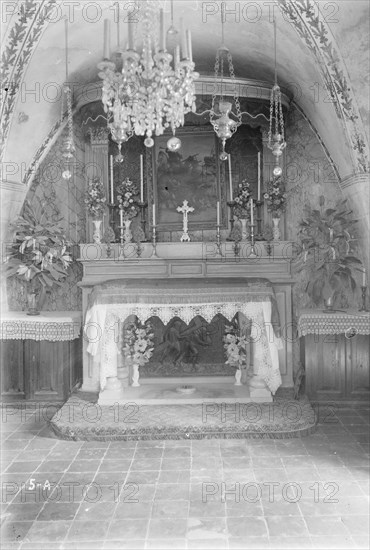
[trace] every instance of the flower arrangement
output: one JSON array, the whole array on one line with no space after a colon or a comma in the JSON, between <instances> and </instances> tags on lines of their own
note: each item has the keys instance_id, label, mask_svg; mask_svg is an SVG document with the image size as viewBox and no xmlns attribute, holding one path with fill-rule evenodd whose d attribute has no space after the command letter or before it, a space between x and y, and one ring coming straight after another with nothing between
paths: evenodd
<instances>
[{"instance_id":1,"label":"flower arrangement","mask_svg":"<svg viewBox=\"0 0 370 550\"><path fill-rule=\"evenodd\" d=\"M135 217L138 213L138 202L135 198L139 192L137 186L127 177L117 188L117 200L120 208L123 212L124 219L131 219Z\"/></svg>"},{"instance_id":2,"label":"flower arrangement","mask_svg":"<svg viewBox=\"0 0 370 550\"><path fill-rule=\"evenodd\" d=\"M277 176L272 178L267 185L267 192L263 194L267 204L267 210L277 217L280 217L286 208L286 202L287 194L285 191L285 187L282 181L281 176Z\"/></svg>"},{"instance_id":3,"label":"flower arrangement","mask_svg":"<svg viewBox=\"0 0 370 550\"><path fill-rule=\"evenodd\" d=\"M226 325L225 327L224 346L227 358L226 364L237 367L237 369L241 369L242 365L246 363L246 359L247 353L246 349L247 347L247 341L245 336L240 336L238 328L234 326L230 326Z\"/></svg>"},{"instance_id":4,"label":"flower arrangement","mask_svg":"<svg viewBox=\"0 0 370 550\"><path fill-rule=\"evenodd\" d=\"M130 323L126 329L125 336L125 349L131 356L133 362L141 366L148 362L153 353L154 345L153 341L154 335L152 325L148 322L143 324L138 321Z\"/></svg>"},{"instance_id":5,"label":"flower arrangement","mask_svg":"<svg viewBox=\"0 0 370 550\"><path fill-rule=\"evenodd\" d=\"M92 218L97 219L102 218L105 208L106 198L104 192L103 185L99 178L95 178L89 182L85 196L85 200L84 201L88 212Z\"/></svg>"},{"instance_id":6,"label":"flower arrangement","mask_svg":"<svg viewBox=\"0 0 370 550\"><path fill-rule=\"evenodd\" d=\"M26 283L30 293L36 294L45 293L47 288L51 289L54 285L61 286L61 282L67 275L72 262L68 249L71 243L68 241L60 220L43 221L43 215L39 220L30 203L26 201L24 205L22 214L15 222L11 224L11 228L15 230L13 243L7 249L7 258L5 264L6 277L15 277Z\"/></svg>"},{"instance_id":7,"label":"flower arrangement","mask_svg":"<svg viewBox=\"0 0 370 550\"><path fill-rule=\"evenodd\" d=\"M236 204L234 208L234 214L239 218L245 218L249 215L249 211L248 206L251 194L250 191L250 184L244 179L238 186L238 193L235 197L234 200Z\"/></svg>"}]
</instances>

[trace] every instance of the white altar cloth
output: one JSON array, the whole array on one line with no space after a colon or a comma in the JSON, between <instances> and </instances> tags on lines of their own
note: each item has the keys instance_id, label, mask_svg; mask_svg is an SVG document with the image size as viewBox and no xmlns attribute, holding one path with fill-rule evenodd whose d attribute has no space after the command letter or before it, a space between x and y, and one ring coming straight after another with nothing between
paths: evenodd
<instances>
[{"instance_id":1,"label":"white altar cloth","mask_svg":"<svg viewBox=\"0 0 370 550\"><path fill-rule=\"evenodd\" d=\"M197 314L210 323L216 314L221 314L231 322L236 313L243 314L251 323L251 338L256 344L256 352L254 358L258 366L258 375L262 377L273 395L282 382L279 367L278 349L282 347L281 339L274 333L272 321L272 308L275 298L270 284L266 281L248 282L248 279L233 279L231 285L217 279L202 285L199 281L179 280L172 282L165 280L158 282L149 281L145 284L122 284L107 283L96 288L86 315L85 324L85 337L88 342L87 350L100 364L100 380L101 390L105 387L107 378L117 376L117 358L120 326L129 316L136 316L142 323L154 316L159 317L165 325L174 317L178 317L188 324Z\"/></svg>"}]
</instances>

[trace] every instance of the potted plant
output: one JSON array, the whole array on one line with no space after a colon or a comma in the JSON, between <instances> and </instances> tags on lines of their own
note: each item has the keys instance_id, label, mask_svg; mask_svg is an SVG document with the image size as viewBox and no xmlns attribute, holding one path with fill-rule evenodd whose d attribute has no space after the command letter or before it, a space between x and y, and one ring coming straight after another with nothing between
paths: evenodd
<instances>
[{"instance_id":1,"label":"potted plant","mask_svg":"<svg viewBox=\"0 0 370 550\"><path fill-rule=\"evenodd\" d=\"M106 206L106 198L104 192L103 185L99 178L95 178L88 183L88 185L84 201L87 210L93 221L94 230L93 233L93 241L97 244L101 244L101 225Z\"/></svg>"},{"instance_id":2,"label":"potted plant","mask_svg":"<svg viewBox=\"0 0 370 550\"><path fill-rule=\"evenodd\" d=\"M346 206L346 200L340 201L335 208L324 209L324 197L320 197L320 210L307 206L304 219L300 222L298 235L300 243L299 252L294 263L297 272L305 272L308 279L306 291L315 307L324 303L327 311L332 311L336 302L344 296L349 297L356 289L356 280L354 276L354 270L360 271L359 266L363 263L352 253L352 245L353 239L351 234L357 221L351 218L352 211Z\"/></svg>"},{"instance_id":3,"label":"potted plant","mask_svg":"<svg viewBox=\"0 0 370 550\"><path fill-rule=\"evenodd\" d=\"M280 241L280 235L279 222L282 214L286 208L286 199L287 195L285 191L285 187L282 180L282 176L273 176L273 178L268 182L267 186L267 190L264 194L264 198L266 202L267 206L267 210L272 214L273 228L273 241Z\"/></svg>"},{"instance_id":4,"label":"potted plant","mask_svg":"<svg viewBox=\"0 0 370 550\"><path fill-rule=\"evenodd\" d=\"M46 295L46 291L56 285L60 285L67 274L72 261L67 249L70 244L60 223L61 219L54 221L43 221L43 215L39 222L30 204L27 200L24 205L23 212L11 226L14 231L14 242L8 247L5 268L7 277L16 277L27 284L28 315L38 315Z\"/></svg>"}]
</instances>

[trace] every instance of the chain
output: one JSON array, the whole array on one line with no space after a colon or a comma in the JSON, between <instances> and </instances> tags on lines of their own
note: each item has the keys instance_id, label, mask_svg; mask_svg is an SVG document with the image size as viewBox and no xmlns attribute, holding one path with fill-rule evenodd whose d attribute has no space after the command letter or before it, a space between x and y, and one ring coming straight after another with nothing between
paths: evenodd
<instances>
[{"instance_id":1,"label":"chain","mask_svg":"<svg viewBox=\"0 0 370 550\"><path fill-rule=\"evenodd\" d=\"M236 108L238 123L238 127L241 123L241 109L239 99L236 88L235 77L234 67L233 66L231 53L229 51L227 57L228 59L230 76L232 80L234 83L234 91L233 95L234 101Z\"/></svg>"}]
</instances>

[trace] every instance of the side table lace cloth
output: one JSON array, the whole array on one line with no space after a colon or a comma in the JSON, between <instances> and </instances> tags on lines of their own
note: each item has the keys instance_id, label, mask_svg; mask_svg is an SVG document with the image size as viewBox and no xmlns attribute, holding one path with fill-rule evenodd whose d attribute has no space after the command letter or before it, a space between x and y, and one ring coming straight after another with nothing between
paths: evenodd
<instances>
[{"instance_id":1,"label":"side table lace cloth","mask_svg":"<svg viewBox=\"0 0 370 550\"><path fill-rule=\"evenodd\" d=\"M303 336L310 334L324 335L327 334L346 334L347 331L353 334L366 335L370 335L370 312L349 311L347 312L338 312L327 314L320 311L311 310L309 311L306 310L300 314L298 321L298 335Z\"/></svg>"},{"instance_id":2,"label":"side table lace cloth","mask_svg":"<svg viewBox=\"0 0 370 550\"><path fill-rule=\"evenodd\" d=\"M43 312L38 316L29 316L24 312L9 312L2 315L1 322L1 340L22 340L29 339L39 341L68 341L76 339L80 336L82 321L82 316L81 312L76 312L69 311L65 312Z\"/></svg>"}]
</instances>

